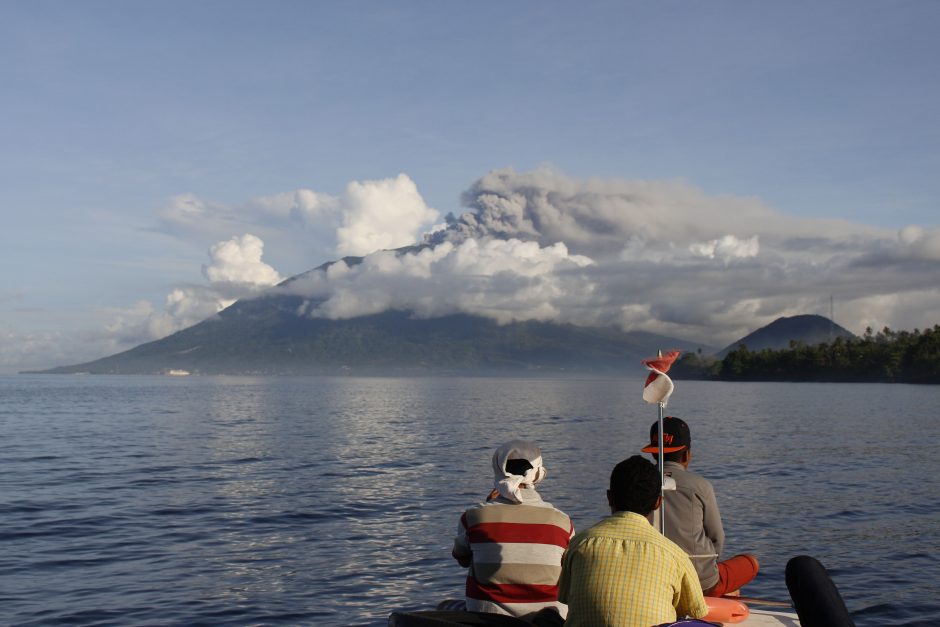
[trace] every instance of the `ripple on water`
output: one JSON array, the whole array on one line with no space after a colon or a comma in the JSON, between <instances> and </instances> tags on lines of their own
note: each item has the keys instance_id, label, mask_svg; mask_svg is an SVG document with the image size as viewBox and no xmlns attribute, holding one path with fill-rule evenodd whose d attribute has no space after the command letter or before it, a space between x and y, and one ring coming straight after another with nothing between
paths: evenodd
<instances>
[{"instance_id":1,"label":"ripple on water","mask_svg":"<svg viewBox=\"0 0 940 627\"><path fill-rule=\"evenodd\" d=\"M232 625L263 624L382 625L392 609L424 609L462 594L465 572L449 556L459 514L491 488L490 455L500 440L522 436L541 443L549 474L540 491L584 529L605 514L604 486L613 463L635 453L648 434L651 411L636 398L625 399L622 382L587 381L343 379L198 379L168 382L160 378L84 378L83 382L53 377L41 380L43 401L23 391L5 395L5 436L0 444L0 598L5 622L20 625ZM696 433L696 468L715 482L731 550L756 550L764 566L751 594L786 599L783 572L787 558L806 552L820 558L842 591L859 626L927 624L940 618L935 582L940 580L940 503L924 496L940 493L940 460L923 459L916 482L908 481L894 450L910 450L912 428L926 441L938 440L938 426L915 411L871 412L885 393L860 386L758 386L683 382L669 409L688 417ZM828 427L852 434L837 452L818 443L818 406L825 406ZM908 388L895 402L927 407L940 405L940 392L926 388ZM0 386L23 385L26 379L0 380Z\"/></svg>"}]
</instances>

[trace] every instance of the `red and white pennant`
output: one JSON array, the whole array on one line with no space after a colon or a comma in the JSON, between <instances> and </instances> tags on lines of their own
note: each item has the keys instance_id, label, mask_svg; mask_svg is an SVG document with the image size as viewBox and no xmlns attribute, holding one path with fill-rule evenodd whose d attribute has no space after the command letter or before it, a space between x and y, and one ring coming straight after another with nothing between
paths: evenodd
<instances>
[{"instance_id":1,"label":"red and white pennant","mask_svg":"<svg viewBox=\"0 0 940 627\"><path fill-rule=\"evenodd\" d=\"M682 351L674 350L654 358L642 360L643 364L651 371L645 382L643 393L643 400L650 404L661 404L665 406L674 389L674 385L671 379L666 374Z\"/></svg>"}]
</instances>

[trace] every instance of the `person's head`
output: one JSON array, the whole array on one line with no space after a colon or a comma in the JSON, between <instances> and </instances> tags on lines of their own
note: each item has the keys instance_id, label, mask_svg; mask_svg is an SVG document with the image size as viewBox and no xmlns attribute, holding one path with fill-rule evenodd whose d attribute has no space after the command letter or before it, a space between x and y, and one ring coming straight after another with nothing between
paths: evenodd
<instances>
[{"instance_id":1,"label":"person's head","mask_svg":"<svg viewBox=\"0 0 940 627\"><path fill-rule=\"evenodd\" d=\"M495 487L499 494L506 498L517 502L521 501L520 489L531 488L543 480L547 473L542 463L542 456L540 448L534 443L522 440L511 440L497 448L492 459Z\"/></svg>"},{"instance_id":2,"label":"person's head","mask_svg":"<svg viewBox=\"0 0 940 627\"><path fill-rule=\"evenodd\" d=\"M608 501L613 512L627 511L646 516L659 507L661 492L660 476L656 466L638 454L616 464L610 476L610 486L607 493Z\"/></svg>"},{"instance_id":3,"label":"person's head","mask_svg":"<svg viewBox=\"0 0 940 627\"><path fill-rule=\"evenodd\" d=\"M691 437L688 425L678 417L670 416L663 419L663 429L664 461L672 461L687 464L691 456ZM650 444L642 449L642 452L653 454L654 458L658 458L659 437L658 420L651 425L650 432Z\"/></svg>"}]
</instances>

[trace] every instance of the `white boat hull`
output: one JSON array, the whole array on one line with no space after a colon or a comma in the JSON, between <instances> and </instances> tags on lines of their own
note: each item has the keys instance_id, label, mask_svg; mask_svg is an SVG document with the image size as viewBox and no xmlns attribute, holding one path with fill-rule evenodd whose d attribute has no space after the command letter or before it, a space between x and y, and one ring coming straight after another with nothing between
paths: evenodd
<instances>
[{"instance_id":1,"label":"white boat hull","mask_svg":"<svg viewBox=\"0 0 940 627\"><path fill-rule=\"evenodd\" d=\"M788 612L760 610L754 609L750 609L748 617L743 621L736 624L749 627L799 627L800 623L797 614Z\"/></svg>"}]
</instances>

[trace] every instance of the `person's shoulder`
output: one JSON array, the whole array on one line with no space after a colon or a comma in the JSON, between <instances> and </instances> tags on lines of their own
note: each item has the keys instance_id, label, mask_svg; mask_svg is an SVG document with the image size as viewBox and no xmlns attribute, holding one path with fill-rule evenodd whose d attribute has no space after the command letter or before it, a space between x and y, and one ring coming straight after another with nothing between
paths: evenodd
<instances>
[{"instance_id":1,"label":"person's shoulder","mask_svg":"<svg viewBox=\"0 0 940 627\"><path fill-rule=\"evenodd\" d=\"M686 479L696 481L696 482L711 483L704 476L692 470L685 469L681 472Z\"/></svg>"},{"instance_id":2,"label":"person's shoulder","mask_svg":"<svg viewBox=\"0 0 940 627\"><path fill-rule=\"evenodd\" d=\"M501 498L486 501L482 501L471 506L464 510L464 514L471 515L485 510L492 511L508 507L518 507L520 503L514 503Z\"/></svg>"},{"instance_id":3,"label":"person's shoulder","mask_svg":"<svg viewBox=\"0 0 940 627\"><path fill-rule=\"evenodd\" d=\"M678 483L695 476L697 476L677 462L666 462L665 467L665 474L670 477L672 477Z\"/></svg>"},{"instance_id":4,"label":"person's shoulder","mask_svg":"<svg viewBox=\"0 0 940 627\"><path fill-rule=\"evenodd\" d=\"M489 506L495 503L488 501L486 502L479 502L468 507L464 511L465 514L472 511L480 510L478 509Z\"/></svg>"},{"instance_id":5,"label":"person's shoulder","mask_svg":"<svg viewBox=\"0 0 940 627\"><path fill-rule=\"evenodd\" d=\"M543 508L554 512L559 515L569 518L569 516L562 510L555 506L551 503L543 501L533 503L527 502L522 503L522 505L530 506L534 507Z\"/></svg>"},{"instance_id":6,"label":"person's shoulder","mask_svg":"<svg viewBox=\"0 0 940 627\"><path fill-rule=\"evenodd\" d=\"M523 490L522 493L523 498L521 503L516 503L516 505L526 506L551 510L566 517L568 516L560 509L556 507L551 503L542 499L541 495L533 489Z\"/></svg>"},{"instance_id":7,"label":"person's shoulder","mask_svg":"<svg viewBox=\"0 0 940 627\"><path fill-rule=\"evenodd\" d=\"M697 488L703 490L712 490L712 483L705 477L691 470L681 468L675 471L672 476L677 481L677 485Z\"/></svg>"},{"instance_id":8,"label":"person's shoulder","mask_svg":"<svg viewBox=\"0 0 940 627\"><path fill-rule=\"evenodd\" d=\"M479 502L465 509L462 513L462 518L471 518L479 516L480 512L495 507L510 507L516 505L508 502L501 502L498 500L491 500L489 501Z\"/></svg>"},{"instance_id":9,"label":"person's shoulder","mask_svg":"<svg viewBox=\"0 0 940 627\"><path fill-rule=\"evenodd\" d=\"M622 540L624 533L632 534L636 531L644 532L645 528L643 524L637 524L637 518L639 515L623 512L619 512L611 515L606 516L588 528L576 534L576 537L581 536L585 538L609 538L615 540ZM652 526L644 519L641 520L652 530Z\"/></svg>"},{"instance_id":10,"label":"person's shoulder","mask_svg":"<svg viewBox=\"0 0 940 627\"><path fill-rule=\"evenodd\" d=\"M576 551L581 544L601 534L598 529L599 522L596 524L575 533L569 544L569 550L573 552Z\"/></svg>"},{"instance_id":11,"label":"person's shoulder","mask_svg":"<svg viewBox=\"0 0 940 627\"><path fill-rule=\"evenodd\" d=\"M501 502L494 500L467 509L464 513L463 518L469 526L485 522L491 523L540 524L551 524L566 530L570 530L572 524L569 516L563 512L553 507L536 504Z\"/></svg>"},{"instance_id":12,"label":"person's shoulder","mask_svg":"<svg viewBox=\"0 0 940 627\"><path fill-rule=\"evenodd\" d=\"M573 549L630 552L625 547L645 545L655 552L657 551L668 559L673 555L673 549L662 542L667 539L655 529L643 515L627 512L618 512L603 518L591 526L576 533L569 544ZM593 547L586 549L581 547Z\"/></svg>"},{"instance_id":13,"label":"person's shoulder","mask_svg":"<svg viewBox=\"0 0 940 627\"><path fill-rule=\"evenodd\" d=\"M714 492L714 488L712 482L708 479L700 474L694 473L690 473L694 479L697 486L703 491Z\"/></svg>"},{"instance_id":14,"label":"person's shoulder","mask_svg":"<svg viewBox=\"0 0 940 627\"><path fill-rule=\"evenodd\" d=\"M571 525L571 518L564 512L548 503L534 504L524 503L517 506L525 509L529 518L535 523L548 524L552 524L561 528L570 529Z\"/></svg>"},{"instance_id":15,"label":"person's shoulder","mask_svg":"<svg viewBox=\"0 0 940 627\"><path fill-rule=\"evenodd\" d=\"M583 539L605 535L609 532L616 523L612 516L605 516L605 517L588 527L576 533L574 537Z\"/></svg>"}]
</instances>

